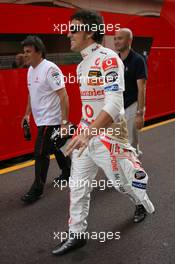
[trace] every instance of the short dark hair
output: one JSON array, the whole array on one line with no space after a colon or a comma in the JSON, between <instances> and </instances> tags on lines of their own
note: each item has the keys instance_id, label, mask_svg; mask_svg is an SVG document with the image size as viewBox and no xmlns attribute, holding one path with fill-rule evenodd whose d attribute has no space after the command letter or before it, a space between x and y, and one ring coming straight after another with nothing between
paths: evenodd
<instances>
[{"instance_id":1,"label":"short dark hair","mask_svg":"<svg viewBox=\"0 0 175 264\"><path fill-rule=\"evenodd\" d=\"M46 49L44 44L42 40L37 36L32 35L28 35L30 36L27 36L25 40L21 42L21 43L23 47L28 46L32 46L34 47L36 52L41 52L42 56L42 58L45 58Z\"/></svg>"},{"instance_id":2,"label":"short dark hair","mask_svg":"<svg viewBox=\"0 0 175 264\"><path fill-rule=\"evenodd\" d=\"M95 30L93 35L92 38L95 42L99 43L103 43L102 42L104 35L104 30L103 33L100 29L100 25L104 25L104 21L102 16L96 12L94 11L82 9L78 11L71 16L71 20L75 19L81 22L85 25L89 25L88 26L90 29L93 28L93 25L96 25L97 30Z\"/></svg>"}]
</instances>

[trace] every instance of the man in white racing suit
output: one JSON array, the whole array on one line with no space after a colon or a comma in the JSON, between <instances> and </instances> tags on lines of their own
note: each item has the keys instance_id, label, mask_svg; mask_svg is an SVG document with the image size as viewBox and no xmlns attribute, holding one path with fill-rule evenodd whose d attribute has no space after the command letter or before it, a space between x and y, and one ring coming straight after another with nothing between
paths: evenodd
<instances>
[{"instance_id":1,"label":"man in white racing suit","mask_svg":"<svg viewBox=\"0 0 175 264\"><path fill-rule=\"evenodd\" d=\"M101 17L94 12L84 10L76 13L72 18L69 35L71 42L71 49L74 51L80 51L83 58L77 69L77 73L80 85L80 91L82 102L82 119L79 125L79 129L67 148L67 154L72 153L72 166L70 180L76 184L70 184L70 208L69 231L69 238L55 249L51 252L56 255L62 255L73 249L75 249L85 245L86 239L81 235L87 231L87 219L89 211L91 183L97 175L98 167L101 167L110 181L117 190L128 195L136 206L134 222L141 222L145 217L147 212L154 213L154 207L146 193L146 188L148 176L142 167L136 156L134 148L128 143L126 122L124 118L124 106L123 102L124 80L124 71L122 62L116 53L109 49L105 48L99 44L103 37L90 30L82 29L83 25L99 23ZM98 20L93 20L95 16Z\"/></svg>"}]
</instances>

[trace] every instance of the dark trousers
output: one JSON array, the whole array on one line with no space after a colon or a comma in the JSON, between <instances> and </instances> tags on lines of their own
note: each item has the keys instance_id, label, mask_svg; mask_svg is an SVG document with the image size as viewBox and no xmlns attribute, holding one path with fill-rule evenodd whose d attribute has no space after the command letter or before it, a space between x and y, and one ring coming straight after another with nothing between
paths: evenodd
<instances>
[{"instance_id":1,"label":"dark trousers","mask_svg":"<svg viewBox=\"0 0 175 264\"><path fill-rule=\"evenodd\" d=\"M39 126L38 128L38 132L35 144L35 154L34 152L35 160L35 177L34 188L41 189L43 189L44 185L46 181L48 170L50 162L50 154L54 154L56 158L58 165L62 171L67 170L69 170L70 166L70 159L69 157L65 157L61 150L56 149L52 143L50 139L52 133L54 128L58 129L59 125L55 126ZM61 139L61 142L60 147L64 145L66 143L66 139Z\"/></svg>"}]
</instances>

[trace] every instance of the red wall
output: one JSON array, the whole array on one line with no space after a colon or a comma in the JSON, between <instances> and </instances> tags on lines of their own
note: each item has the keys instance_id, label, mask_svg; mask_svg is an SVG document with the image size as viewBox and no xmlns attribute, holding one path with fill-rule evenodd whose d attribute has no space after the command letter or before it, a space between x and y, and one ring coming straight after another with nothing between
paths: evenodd
<instances>
[{"instance_id":1,"label":"red wall","mask_svg":"<svg viewBox=\"0 0 175 264\"><path fill-rule=\"evenodd\" d=\"M131 28L136 36L146 36L153 37L153 43L148 61L148 67L149 75L147 87L147 105L146 120L172 113L175 113L175 105L174 101L175 93L174 91L175 81L175 1L169 0L164 2L160 18L145 17L122 14L113 14L103 13L105 19L105 23L120 23L122 27L127 27ZM33 150L34 139L36 134L36 129L32 121L32 130L33 138L31 142L26 142L23 138L23 132L20 126L21 120L24 113L27 98L26 77L26 69L20 69L18 70L0 70L0 160L6 159L34 151ZM58 34L58 32L53 32L53 24L68 23L70 15L74 9L39 7L9 4L0 4L0 34L5 33L54 33ZM70 115L71 121L77 123L81 115L81 104L79 96L79 90L77 85L67 84L67 90L69 95L71 108ZM68 73L75 74L76 65L61 66L61 68L66 76Z\"/></svg>"},{"instance_id":2,"label":"red wall","mask_svg":"<svg viewBox=\"0 0 175 264\"><path fill-rule=\"evenodd\" d=\"M36 127L34 123L33 119L31 119L32 135L32 141L25 141L23 135L23 131L21 127L21 121L25 111L27 99L28 89L27 91L26 79L27 69L15 69L13 70L0 70L0 134L0 160L2 160L33 152L33 147L36 135ZM69 97L70 103L70 121L74 123L78 123L81 117L81 103L78 85L69 83L66 86ZM69 72L76 77L76 65L66 65L60 67L64 75L68 77Z\"/></svg>"}]
</instances>

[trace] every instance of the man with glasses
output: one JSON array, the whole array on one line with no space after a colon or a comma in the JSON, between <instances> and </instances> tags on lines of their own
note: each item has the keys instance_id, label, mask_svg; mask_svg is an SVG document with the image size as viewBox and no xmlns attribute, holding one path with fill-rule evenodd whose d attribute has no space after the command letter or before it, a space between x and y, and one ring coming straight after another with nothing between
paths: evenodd
<instances>
[{"instance_id":1,"label":"man with glasses","mask_svg":"<svg viewBox=\"0 0 175 264\"><path fill-rule=\"evenodd\" d=\"M89 212L90 196L92 182L95 178L99 167L103 169L109 180L117 190L128 195L134 203L136 207L134 218L134 222L138 223L144 219L147 213L154 213L154 207L146 193L146 188L148 176L137 159L134 148L128 143L126 123L124 116L123 91L124 91L124 70L123 63L115 52L102 46L103 34L98 28L100 25L104 24L102 17L95 12L83 10L74 14L71 18L71 22L72 26L68 35L71 40L71 51L81 52L83 60L78 66L77 70L80 86L80 91L82 102L82 119L80 123L76 134L68 145L67 150L68 155L72 153L72 166L70 180L76 184L70 184L70 208L69 231L67 239L55 248L52 252L55 255L62 255L74 249L80 248L86 244L87 217ZM86 25L86 31L82 30L82 24ZM97 26L97 30L93 30L94 25Z\"/></svg>"}]
</instances>

